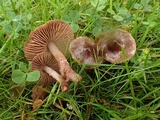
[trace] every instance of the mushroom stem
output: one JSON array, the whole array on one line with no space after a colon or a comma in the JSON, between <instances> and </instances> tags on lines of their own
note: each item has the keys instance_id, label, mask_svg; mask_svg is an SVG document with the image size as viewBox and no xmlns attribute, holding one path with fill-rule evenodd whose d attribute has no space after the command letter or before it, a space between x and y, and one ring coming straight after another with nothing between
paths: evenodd
<instances>
[{"instance_id":1,"label":"mushroom stem","mask_svg":"<svg viewBox=\"0 0 160 120\"><path fill-rule=\"evenodd\" d=\"M79 80L81 80L81 76L76 73L70 66L66 58L57 47L53 42L50 42L48 45L48 47L50 51L53 55L57 61L59 66L61 75L65 78L67 79L65 80L69 80L70 79L76 83L78 83Z\"/></svg>"},{"instance_id":2,"label":"mushroom stem","mask_svg":"<svg viewBox=\"0 0 160 120\"><path fill-rule=\"evenodd\" d=\"M47 66L46 66L42 69L51 76L56 80L57 80L57 83L58 81L61 85L62 91L64 92L68 90L68 85L67 81L62 78L56 71L51 68Z\"/></svg>"}]
</instances>

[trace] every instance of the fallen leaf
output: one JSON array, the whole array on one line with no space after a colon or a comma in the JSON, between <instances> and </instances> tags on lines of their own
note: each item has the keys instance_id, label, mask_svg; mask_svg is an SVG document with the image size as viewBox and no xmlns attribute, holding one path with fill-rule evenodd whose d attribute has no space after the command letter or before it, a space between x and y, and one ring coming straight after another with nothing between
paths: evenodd
<instances>
[{"instance_id":1,"label":"fallen leaf","mask_svg":"<svg viewBox=\"0 0 160 120\"><path fill-rule=\"evenodd\" d=\"M35 100L34 101L32 105L33 109L34 110L35 110L40 107L43 103L42 99L37 99Z\"/></svg>"}]
</instances>

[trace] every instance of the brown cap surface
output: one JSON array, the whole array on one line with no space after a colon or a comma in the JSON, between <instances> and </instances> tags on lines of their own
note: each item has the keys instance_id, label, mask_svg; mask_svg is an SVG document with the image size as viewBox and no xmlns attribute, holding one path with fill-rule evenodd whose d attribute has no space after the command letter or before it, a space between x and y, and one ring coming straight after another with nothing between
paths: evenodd
<instances>
[{"instance_id":1,"label":"brown cap surface","mask_svg":"<svg viewBox=\"0 0 160 120\"><path fill-rule=\"evenodd\" d=\"M70 47L69 45L69 49L73 59L80 63L87 64L92 64L101 63L102 61L103 60L99 58L97 52L97 45L88 38L86 37L79 37L77 38L71 42ZM91 65L85 67L89 68L91 68L94 66L89 66Z\"/></svg>"},{"instance_id":2,"label":"brown cap surface","mask_svg":"<svg viewBox=\"0 0 160 120\"><path fill-rule=\"evenodd\" d=\"M32 68L30 69L35 70L39 70L40 72L40 77L39 81L42 86L45 87L51 85L55 82L55 79L54 79L47 73L42 69L46 66L47 66L53 69L57 72L59 73L59 67L57 62L53 55L49 52L44 52L37 55L37 56L33 58L32 63Z\"/></svg>"},{"instance_id":3,"label":"brown cap surface","mask_svg":"<svg viewBox=\"0 0 160 120\"><path fill-rule=\"evenodd\" d=\"M125 31L121 29L117 29L115 30L111 30L107 32L102 35L100 35L96 37L97 43L97 44L99 47L99 48L101 55L103 55L105 60L110 62L113 63L121 63L125 61L130 60L133 55L135 54L136 50L136 44L134 39L131 34L126 31ZM123 54L122 50L123 50L124 48L124 53L125 53L123 57ZM125 60L124 58L125 56Z\"/></svg>"},{"instance_id":4,"label":"brown cap surface","mask_svg":"<svg viewBox=\"0 0 160 120\"><path fill-rule=\"evenodd\" d=\"M48 51L48 43L51 41L55 43L55 44L62 53L66 56L68 56L69 50L68 52L68 47L70 43L74 38L74 35L72 30L69 24L63 22L59 20L51 20L44 24L38 27L32 32L30 33L29 40L25 45L24 48L25 57L30 61L38 54L44 51Z\"/></svg>"}]
</instances>

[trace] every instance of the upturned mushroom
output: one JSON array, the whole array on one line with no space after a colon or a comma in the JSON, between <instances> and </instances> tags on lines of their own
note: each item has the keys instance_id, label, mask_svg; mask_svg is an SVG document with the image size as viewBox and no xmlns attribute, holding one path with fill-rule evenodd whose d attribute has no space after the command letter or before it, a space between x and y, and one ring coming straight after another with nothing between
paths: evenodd
<instances>
[{"instance_id":1,"label":"upturned mushroom","mask_svg":"<svg viewBox=\"0 0 160 120\"><path fill-rule=\"evenodd\" d=\"M104 58L105 60L110 62L113 63L121 63L131 59L134 54L135 54L136 50L136 44L134 39L131 34L126 31L125 31L121 29L114 29L116 30L111 30L103 34L96 37L97 44L99 47L100 54L105 57ZM124 49L124 53L123 51Z\"/></svg>"},{"instance_id":2,"label":"upturned mushroom","mask_svg":"<svg viewBox=\"0 0 160 120\"><path fill-rule=\"evenodd\" d=\"M42 87L46 87L53 84L56 81L60 83L61 85L62 91L64 92L68 90L68 85L67 81L63 79L61 75L59 75L59 68L58 63L54 57L50 52L43 52L34 57L32 61L32 65L31 70L39 70L40 72L40 76L39 83L40 83Z\"/></svg>"},{"instance_id":3,"label":"upturned mushroom","mask_svg":"<svg viewBox=\"0 0 160 120\"><path fill-rule=\"evenodd\" d=\"M77 83L78 83L79 80L81 80L81 76L76 73L70 66L65 56L68 56L68 46L70 42L74 39L74 35L72 30L69 24L63 22L59 20L50 20L45 24L38 27L32 32L31 33L29 37L29 41L25 44L24 49L25 57L30 61L38 54L46 51L49 52L53 53L52 54L58 62L59 70L63 78L67 80L71 79L73 81Z\"/></svg>"},{"instance_id":4,"label":"upturned mushroom","mask_svg":"<svg viewBox=\"0 0 160 120\"><path fill-rule=\"evenodd\" d=\"M89 69L95 68L97 66L94 66L94 64L101 63L103 59L98 55L97 46L94 42L92 42L90 38L86 37L79 37L77 38L70 43L69 49L73 59L78 62L82 64L89 64L91 65L87 65L86 68Z\"/></svg>"}]
</instances>

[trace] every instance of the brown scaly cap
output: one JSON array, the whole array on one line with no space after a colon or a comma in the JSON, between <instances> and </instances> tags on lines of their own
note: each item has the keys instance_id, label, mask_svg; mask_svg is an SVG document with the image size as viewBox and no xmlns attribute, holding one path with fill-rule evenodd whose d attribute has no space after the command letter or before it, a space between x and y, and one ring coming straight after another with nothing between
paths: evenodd
<instances>
[{"instance_id":1,"label":"brown scaly cap","mask_svg":"<svg viewBox=\"0 0 160 120\"><path fill-rule=\"evenodd\" d=\"M56 80L54 79L42 69L46 66L47 66L53 69L57 72L59 73L59 67L57 62L53 55L49 52L43 52L39 54L33 58L32 63L32 68L30 69L35 70L39 70L40 72L40 77L39 81L42 86L45 87L53 84Z\"/></svg>"},{"instance_id":2,"label":"brown scaly cap","mask_svg":"<svg viewBox=\"0 0 160 120\"><path fill-rule=\"evenodd\" d=\"M101 63L103 59L101 59L98 55L97 49L97 45L93 42L87 37L79 37L77 38L71 42L70 47L69 45L69 49L73 59L78 62L84 64L92 64ZM87 66L85 67L89 69L96 67L94 66L89 65Z\"/></svg>"},{"instance_id":3,"label":"brown scaly cap","mask_svg":"<svg viewBox=\"0 0 160 120\"><path fill-rule=\"evenodd\" d=\"M25 45L24 48L25 57L30 61L38 54L44 51L48 51L48 43L51 41L53 41L60 51L66 56L68 56L68 47L70 43L74 38L74 35L72 30L69 24L63 22L59 20L51 20L44 24L38 27L32 32L30 33L29 40Z\"/></svg>"},{"instance_id":4,"label":"brown scaly cap","mask_svg":"<svg viewBox=\"0 0 160 120\"><path fill-rule=\"evenodd\" d=\"M134 39L131 34L126 31L125 31L121 29L117 29L115 30L111 30L103 34L96 37L97 43L98 47L99 45L100 54L105 57L104 58L105 60L110 62L113 63L121 63L125 61L130 60L135 53L136 51L136 44ZM122 48L124 48L124 52L126 57L125 60L122 52Z\"/></svg>"}]
</instances>

